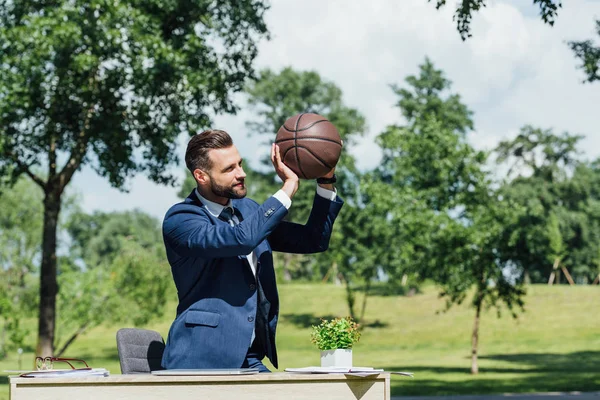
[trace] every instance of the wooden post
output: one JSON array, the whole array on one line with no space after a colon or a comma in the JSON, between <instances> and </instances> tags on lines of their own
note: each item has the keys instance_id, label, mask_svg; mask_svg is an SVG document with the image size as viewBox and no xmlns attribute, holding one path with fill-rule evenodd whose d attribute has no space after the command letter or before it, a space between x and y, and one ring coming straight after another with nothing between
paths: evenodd
<instances>
[{"instance_id":1,"label":"wooden post","mask_svg":"<svg viewBox=\"0 0 600 400\"><path fill-rule=\"evenodd\" d=\"M548 285L552 285L554 282L555 276L556 276L555 272L558 268L559 264L559 258L556 258L554 262L553 269L551 273L548 281Z\"/></svg>"},{"instance_id":2,"label":"wooden post","mask_svg":"<svg viewBox=\"0 0 600 400\"><path fill-rule=\"evenodd\" d=\"M563 266L561 266L561 268L570 285L575 285L575 284L567 269Z\"/></svg>"}]
</instances>

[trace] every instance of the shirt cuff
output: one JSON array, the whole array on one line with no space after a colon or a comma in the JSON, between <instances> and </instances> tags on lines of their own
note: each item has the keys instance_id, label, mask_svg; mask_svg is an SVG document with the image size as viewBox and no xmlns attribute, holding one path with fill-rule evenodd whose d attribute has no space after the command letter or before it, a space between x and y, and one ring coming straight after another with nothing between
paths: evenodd
<instances>
[{"instance_id":1,"label":"shirt cuff","mask_svg":"<svg viewBox=\"0 0 600 400\"><path fill-rule=\"evenodd\" d=\"M329 190L317 185L317 187L316 191L318 195L331 201L335 201L337 195L337 191L334 187L334 191Z\"/></svg>"},{"instance_id":2,"label":"shirt cuff","mask_svg":"<svg viewBox=\"0 0 600 400\"><path fill-rule=\"evenodd\" d=\"M289 209L292 203L292 202L288 195L282 190L278 190L273 196L274 197L282 203L286 209Z\"/></svg>"}]
</instances>

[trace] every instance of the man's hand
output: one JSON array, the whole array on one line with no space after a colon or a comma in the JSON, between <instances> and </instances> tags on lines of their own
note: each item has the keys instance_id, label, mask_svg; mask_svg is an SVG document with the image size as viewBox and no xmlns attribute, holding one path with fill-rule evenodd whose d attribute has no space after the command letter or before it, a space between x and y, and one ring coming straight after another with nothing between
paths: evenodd
<instances>
[{"instance_id":1,"label":"man's hand","mask_svg":"<svg viewBox=\"0 0 600 400\"><path fill-rule=\"evenodd\" d=\"M298 176L286 165L282 162L279 147L273 142L271 150L271 160L275 169L275 171L279 177L283 181L283 185L282 189L288 196L291 199L296 192L298 188L298 184L299 180Z\"/></svg>"}]
</instances>

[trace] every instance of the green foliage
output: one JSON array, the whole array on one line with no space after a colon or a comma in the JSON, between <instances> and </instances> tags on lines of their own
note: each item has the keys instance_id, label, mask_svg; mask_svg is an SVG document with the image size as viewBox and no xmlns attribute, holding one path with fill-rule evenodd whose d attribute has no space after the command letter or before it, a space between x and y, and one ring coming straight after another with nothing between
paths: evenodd
<instances>
[{"instance_id":1,"label":"green foliage","mask_svg":"<svg viewBox=\"0 0 600 400\"><path fill-rule=\"evenodd\" d=\"M460 0L457 3L455 12L453 18L457 25L457 29L460 34L462 39L465 40L472 36L470 26L474 14L486 6L488 2L485 0ZM558 0L533 0L533 4L538 6L540 10L540 16L543 21L551 26L553 25L558 14L558 9L562 7L562 1ZM447 0L436 0L436 10L446 5ZM432 0L428 0L430 3Z\"/></svg>"},{"instance_id":2,"label":"green foliage","mask_svg":"<svg viewBox=\"0 0 600 400\"><path fill-rule=\"evenodd\" d=\"M95 326L123 322L131 322L137 326L147 323L164 312L167 299L172 289L170 269L165 259L158 221L138 209L131 212L123 212L86 214L80 211L73 213L67 225L72 239L71 258L60 258L58 282L61 288L57 301L57 343L62 344L57 352L62 353L84 332Z\"/></svg>"},{"instance_id":3,"label":"green foliage","mask_svg":"<svg viewBox=\"0 0 600 400\"><path fill-rule=\"evenodd\" d=\"M21 178L11 189L0 193L0 251L0 324L2 332L0 336L0 358L9 350L23 346L24 337L30 332L21 322L22 319L32 316L35 308L39 286L34 278L39 270L41 238L42 205L39 200L43 193L33 182Z\"/></svg>"},{"instance_id":4,"label":"green foliage","mask_svg":"<svg viewBox=\"0 0 600 400\"><path fill-rule=\"evenodd\" d=\"M587 40L583 41L570 41L569 45L576 57L582 62L580 67L585 73L587 82L592 82L600 80L600 46L594 44L593 40ZM599 37L600 35L600 20L596 20L596 32Z\"/></svg>"},{"instance_id":5,"label":"green foliage","mask_svg":"<svg viewBox=\"0 0 600 400\"><path fill-rule=\"evenodd\" d=\"M178 163L176 140L181 133L194 132L209 124L209 114L236 111L230 94L241 90L247 78L254 74L252 63L257 54L256 42L268 33L263 17L268 6L261 0L227 0L218 2L158 1L108 2L103 0L38 2L14 0L1 2L0 13L0 142L0 176L14 183L20 175L26 175L44 190L44 236L40 276L39 355L53 355L55 308L57 285L57 227L64 191L76 171L87 163L115 187L122 188L127 179L144 170L153 182L165 184L175 181L167 166Z\"/></svg>"},{"instance_id":6,"label":"green foliage","mask_svg":"<svg viewBox=\"0 0 600 400\"><path fill-rule=\"evenodd\" d=\"M510 167L505 181L500 188L502 198L520 206L514 210L518 215L514 222L505 226L505 236L510 244L506 249L507 256L523 270L523 279L535 282L546 282L557 260L570 271L576 281L583 282L592 280L597 276L598 266L597 258L600 234L598 215L600 194L596 189L600 176L594 163L588 163L580 160L577 148L581 137L564 133L558 136L551 131L525 126L514 140L501 142L498 147L498 162L507 163Z\"/></svg>"},{"instance_id":7,"label":"green foliage","mask_svg":"<svg viewBox=\"0 0 600 400\"><path fill-rule=\"evenodd\" d=\"M247 122L248 128L269 143L273 141L277 131L287 118L302 112L314 112L326 117L336 126L344 142L344 148L336 168L338 179L336 187L340 196L346 200L354 195L358 172L355 165L355 160L350 151L356 137L363 134L366 129L365 118L359 111L344 104L341 90L333 83L322 78L315 71L297 71L288 66L277 73L270 70L261 71L257 80L249 83L246 89L249 96L248 103L257 118ZM283 266L279 274L285 279L314 279L323 275L340 258L331 245L328 251L316 257L299 255L276 254L276 266ZM307 220L315 193L315 183L301 182L299 189L295 195L287 219L294 222L303 223ZM279 188L273 172L252 171L247 180L249 185L257 185L253 188L249 186L249 192L253 191L252 197L261 202ZM344 223L338 218L336 227ZM271 163L265 159L265 163Z\"/></svg>"},{"instance_id":8,"label":"green foliage","mask_svg":"<svg viewBox=\"0 0 600 400\"><path fill-rule=\"evenodd\" d=\"M320 350L351 349L353 345L359 341L361 335L358 324L350 317L340 317L330 320L323 319L320 324L312 327L311 340Z\"/></svg>"},{"instance_id":9,"label":"green foliage","mask_svg":"<svg viewBox=\"0 0 600 400\"><path fill-rule=\"evenodd\" d=\"M455 207L468 202L470 197L477 193L477 186L482 177L481 166L485 161L486 155L473 149L467 141L465 134L473 129L472 112L460 102L460 95L448 93L452 83L444 77L442 70L436 70L430 60L426 59L420 67L420 76L410 76L405 79L408 88L391 87L400 98L397 104L407 121L405 126L390 125L378 136L377 141L383 152L383 158L379 172L384 180L400 187L410 190L433 209L439 211Z\"/></svg>"},{"instance_id":10,"label":"green foliage","mask_svg":"<svg viewBox=\"0 0 600 400\"><path fill-rule=\"evenodd\" d=\"M106 213L97 211L92 214L87 214L81 211L73 213L70 217L66 227L72 239L71 255L80 257L89 269L103 262L109 263L120 254L124 238L137 244L143 248L149 249L162 242L162 236L158 227L158 223L156 219L138 209L131 211Z\"/></svg>"},{"instance_id":11,"label":"green foliage","mask_svg":"<svg viewBox=\"0 0 600 400\"><path fill-rule=\"evenodd\" d=\"M66 153L68 161L61 171L53 160L48 176L51 180L56 172L68 183L68 171L78 169L81 163L89 163L118 188L134 173L145 170L153 181L164 183L173 181L165 166L178 161L175 154L176 138L181 132L194 132L208 124L208 109L217 112L231 112L235 110L229 93L241 90L246 78L253 73L251 65L257 53L256 40L267 34L263 16L267 6L259 0L223 1L216 4L204 2L110 2L97 1L61 1L51 4L20 1L4 2L0 16L0 42L4 43L0 57L0 127L4 141L0 167L16 166L14 174L30 171L32 166L42 166L46 154L52 161L57 152ZM136 148L144 149L134 156Z\"/></svg>"}]
</instances>

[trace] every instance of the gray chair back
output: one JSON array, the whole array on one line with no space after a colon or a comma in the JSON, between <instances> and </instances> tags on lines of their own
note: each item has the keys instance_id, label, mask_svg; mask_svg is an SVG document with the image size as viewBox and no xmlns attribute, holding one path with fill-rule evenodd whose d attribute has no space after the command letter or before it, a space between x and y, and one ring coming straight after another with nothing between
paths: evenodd
<instances>
[{"instance_id":1,"label":"gray chair back","mask_svg":"<svg viewBox=\"0 0 600 400\"><path fill-rule=\"evenodd\" d=\"M122 328L116 333L117 346L122 374L150 373L155 370L162 370L161 363L162 357L165 347L164 341L160 333L151 330L132 328Z\"/></svg>"}]
</instances>

